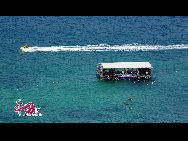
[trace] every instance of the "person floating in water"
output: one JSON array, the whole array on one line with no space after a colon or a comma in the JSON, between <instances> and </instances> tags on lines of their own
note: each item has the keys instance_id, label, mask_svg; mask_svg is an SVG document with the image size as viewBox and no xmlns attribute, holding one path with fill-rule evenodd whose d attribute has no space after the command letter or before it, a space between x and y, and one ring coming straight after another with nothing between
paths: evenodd
<instances>
[{"instance_id":1,"label":"person floating in water","mask_svg":"<svg viewBox=\"0 0 188 141\"><path fill-rule=\"evenodd\" d=\"M155 80L153 80L152 83L153 85L155 82Z\"/></svg>"},{"instance_id":2,"label":"person floating in water","mask_svg":"<svg viewBox=\"0 0 188 141\"><path fill-rule=\"evenodd\" d=\"M125 105L130 105L126 102L124 102Z\"/></svg>"},{"instance_id":3,"label":"person floating in water","mask_svg":"<svg viewBox=\"0 0 188 141\"><path fill-rule=\"evenodd\" d=\"M132 100L132 98L128 98L128 100Z\"/></svg>"},{"instance_id":4,"label":"person floating in water","mask_svg":"<svg viewBox=\"0 0 188 141\"><path fill-rule=\"evenodd\" d=\"M28 48L27 43L24 47L24 48Z\"/></svg>"}]
</instances>

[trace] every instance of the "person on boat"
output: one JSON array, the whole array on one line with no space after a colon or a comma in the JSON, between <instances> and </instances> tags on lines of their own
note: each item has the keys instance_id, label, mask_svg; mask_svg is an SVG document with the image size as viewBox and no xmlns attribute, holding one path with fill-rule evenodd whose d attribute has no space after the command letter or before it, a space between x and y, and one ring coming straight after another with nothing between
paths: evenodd
<instances>
[{"instance_id":1,"label":"person on boat","mask_svg":"<svg viewBox=\"0 0 188 141\"><path fill-rule=\"evenodd\" d=\"M24 47L24 48L28 48L27 43Z\"/></svg>"},{"instance_id":2,"label":"person on boat","mask_svg":"<svg viewBox=\"0 0 188 141\"><path fill-rule=\"evenodd\" d=\"M137 71L137 78L139 75L139 68Z\"/></svg>"},{"instance_id":3,"label":"person on boat","mask_svg":"<svg viewBox=\"0 0 188 141\"><path fill-rule=\"evenodd\" d=\"M99 67L97 70L97 73L99 73Z\"/></svg>"}]
</instances>

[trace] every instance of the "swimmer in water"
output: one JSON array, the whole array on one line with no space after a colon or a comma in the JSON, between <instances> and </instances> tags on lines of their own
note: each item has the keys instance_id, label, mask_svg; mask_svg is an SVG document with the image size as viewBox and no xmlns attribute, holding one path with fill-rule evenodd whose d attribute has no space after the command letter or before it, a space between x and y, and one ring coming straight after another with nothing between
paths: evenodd
<instances>
[{"instance_id":1,"label":"swimmer in water","mask_svg":"<svg viewBox=\"0 0 188 141\"><path fill-rule=\"evenodd\" d=\"M155 82L155 80L152 80L152 84L156 83Z\"/></svg>"},{"instance_id":2,"label":"swimmer in water","mask_svg":"<svg viewBox=\"0 0 188 141\"><path fill-rule=\"evenodd\" d=\"M132 98L128 98L128 100L132 100Z\"/></svg>"}]
</instances>

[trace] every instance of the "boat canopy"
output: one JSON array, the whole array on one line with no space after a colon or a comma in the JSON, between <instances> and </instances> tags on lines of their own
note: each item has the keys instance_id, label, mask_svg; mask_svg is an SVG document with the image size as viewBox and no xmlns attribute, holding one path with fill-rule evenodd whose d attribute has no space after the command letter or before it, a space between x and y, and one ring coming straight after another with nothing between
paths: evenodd
<instances>
[{"instance_id":1,"label":"boat canopy","mask_svg":"<svg viewBox=\"0 0 188 141\"><path fill-rule=\"evenodd\" d=\"M152 67L150 63L148 62L114 62L112 63L99 63L103 69L118 68L150 68L151 70Z\"/></svg>"}]
</instances>

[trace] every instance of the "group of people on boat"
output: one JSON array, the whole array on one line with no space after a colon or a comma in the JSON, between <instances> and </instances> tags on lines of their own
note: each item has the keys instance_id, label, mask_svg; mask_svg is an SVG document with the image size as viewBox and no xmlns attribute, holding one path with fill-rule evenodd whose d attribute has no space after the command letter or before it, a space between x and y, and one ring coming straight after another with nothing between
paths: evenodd
<instances>
[{"instance_id":1,"label":"group of people on boat","mask_svg":"<svg viewBox=\"0 0 188 141\"><path fill-rule=\"evenodd\" d=\"M121 71L120 71L116 69L117 70L110 68L112 69L107 70L109 69L98 69L97 72L99 73L100 72L104 75L109 75L122 74L137 74L137 75L141 72L139 70L133 71L132 69L132 71L127 68L125 71L125 69Z\"/></svg>"},{"instance_id":2,"label":"group of people on boat","mask_svg":"<svg viewBox=\"0 0 188 141\"><path fill-rule=\"evenodd\" d=\"M123 74L128 74L143 75L147 75L151 74L151 70L149 69L139 69L133 70L132 68L132 70L128 68L124 69L121 71L118 70L114 68L115 69L110 68L112 69L104 69L100 68L100 70L98 67L97 72L98 74L100 72L104 75L108 75Z\"/></svg>"},{"instance_id":3,"label":"group of people on boat","mask_svg":"<svg viewBox=\"0 0 188 141\"><path fill-rule=\"evenodd\" d=\"M148 62L115 62L111 63L98 63L99 65L97 70L97 74L96 74L101 80L106 79L112 80L125 79L147 79L151 78L151 68L152 68L150 63Z\"/></svg>"}]
</instances>

